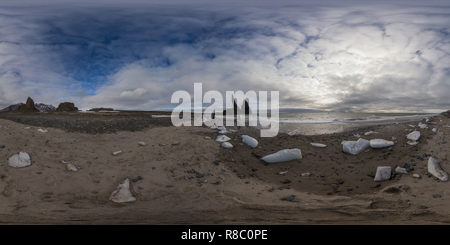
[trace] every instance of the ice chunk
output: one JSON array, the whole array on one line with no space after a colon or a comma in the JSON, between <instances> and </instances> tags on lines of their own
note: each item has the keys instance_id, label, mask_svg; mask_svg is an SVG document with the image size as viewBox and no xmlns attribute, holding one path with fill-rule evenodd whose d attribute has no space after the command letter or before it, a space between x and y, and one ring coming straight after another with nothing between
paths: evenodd
<instances>
[{"instance_id":1,"label":"ice chunk","mask_svg":"<svg viewBox=\"0 0 450 245\"><path fill-rule=\"evenodd\" d=\"M370 135L376 132L370 131L368 132L365 133L366 137L368 135Z\"/></svg>"},{"instance_id":2,"label":"ice chunk","mask_svg":"<svg viewBox=\"0 0 450 245\"><path fill-rule=\"evenodd\" d=\"M233 148L233 145L231 143L227 142L224 142L220 145L224 148L228 148L226 149Z\"/></svg>"},{"instance_id":3,"label":"ice chunk","mask_svg":"<svg viewBox=\"0 0 450 245\"><path fill-rule=\"evenodd\" d=\"M219 142L225 142L230 140L232 139L224 135L219 135L218 137L217 135L216 141Z\"/></svg>"},{"instance_id":4,"label":"ice chunk","mask_svg":"<svg viewBox=\"0 0 450 245\"><path fill-rule=\"evenodd\" d=\"M137 143L141 146L145 146L148 145L144 142L139 142Z\"/></svg>"},{"instance_id":5,"label":"ice chunk","mask_svg":"<svg viewBox=\"0 0 450 245\"><path fill-rule=\"evenodd\" d=\"M289 161L297 159L301 159L302 157L300 149L295 148L293 149L289 149L281 150L275 153L262 157L261 159L269 163L273 163Z\"/></svg>"},{"instance_id":6,"label":"ice chunk","mask_svg":"<svg viewBox=\"0 0 450 245\"><path fill-rule=\"evenodd\" d=\"M433 132L437 132L437 129L435 128L432 129Z\"/></svg>"},{"instance_id":7,"label":"ice chunk","mask_svg":"<svg viewBox=\"0 0 450 245\"><path fill-rule=\"evenodd\" d=\"M66 165L66 169L69 171L74 171L74 172L78 171L79 168L73 164L69 162L67 162Z\"/></svg>"},{"instance_id":8,"label":"ice chunk","mask_svg":"<svg viewBox=\"0 0 450 245\"><path fill-rule=\"evenodd\" d=\"M378 181L389 180L391 176L391 167L389 166L378 166L377 169L376 174L374 180L374 181Z\"/></svg>"},{"instance_id":9,"label":"ice chunk","mask_svg":"<svg viewBox=\"0 0 450 245\"><path fill-rule=\"evenodd\" d=\"M311 143L312 146L317 147L326 147L326 145L325 144L317 143Z\"/></svg>"},{"instance_id":10,"label":"ice chunk","mask_svg":"<svg viewBox=\"0 0 450 245\"><path fill-rule=\"evenodd\" d=\"M242 138L242 142L252 147L253 148L254 148L258 145L258 141L255 139L247 135L243 135L241 136Z\"/></svg>"},{"instance_id":11,"label":"ice chunk","mask_svg":"<svg viewBox=\"0 0 450 245\"><path fill-rule=\"evenodd\" d=\"M116 156L117 155L121 153L121 151L114 151L116 152L112 152L112 155Z\"/></svg>"},{"instance_id":12,"label":"ice chunk","mask_svg":"<svg viewBox=\"0 0 450 245\"><path fill-rule=\"evenodd\" d=\"M430 157L428 161L428 166L427 164L428 172L442 181L448 181L449 179L448 173L445 172L440 166L438 162L434 158Z\"/></svg>"},{"instance_id":13,"label":"ice chunk","mask_svg":"<svg viewBox=\"0 0 450 245\"><path fill-rule=\"evenodd\" d=\"M19 154L13 155L9 160L9 166L14 167L25 167L31 165L30 156L25 152L19 152Z\"/></svg>"},{"instance_id":14,"label":"ice chunk","mask_svg":"<svg viewBox=\"0 0 450 245\"><path fill-rule=\"evenodd\" d=\"M225 130L221 130L217 133L221 134L225 134L230 132L226 130Z\"/></svg>"},{"instance_id":15,"label":"ice chunk","mask_svg":"<svg viewBox=\"0 0 450 245\"><path fill-rule=\"evenodd\" d=\"M374 139L370 140L370 146L373 148L380 148L392 146L394 145L394 142L385 140L383 139Z\"/></svg>"},{"instance_id":16,"label":"ice chunk","mask_svg":"<svg viewBox=\"0 0 450 245\"><path fill-rule=\"evenodd\" d=\"M137 199L131 194L129 179L127 178L119 184L116 188L111 194L109 200L110 200L117 203L123 203L135 201Z\"/></svg>"},{"instance_id":17,"label":"ice chunk","mask_svg":"<svg viewBox=\"0 0 450 245\"><path fill-rule=\"evenodd\" d=\"M424 124L420 122L419 122L418 126L423 129L428 127L428 124Z\"/></svg>"},{"instance_id":18,"label":"ice chunk","mask_svg":"<svg viewBox=\"0 0 450 245\"><path fill-rule=\"evenodd\" d=\"M408 173L406 169L399 166L397 166L395 170L396 173L401 174L407 174Z\"/></svg>"},{"instance_id":19,"label":"ice chunk","mask_svg":"<svg viewBox=\"0 0 450 245\"><path fill-rule=\"evenodd\" d=\"M358 154L367 148L370 144L371 143L367 140L361 138L357 140L359 141L344 141L342 142L343 146L343 151L350 154L354 155Z\"/></svg>"},{"instance_id":20,"label":"ice chunk","mask_svg":"<svg viewBox=\"0 0 450 245\"><path fill-rule=\"evenodd\" d=\"M39 130L36 131L44 133L48 132L48 130L37 129Z\"/></svg>"},{"instance_id":21,"label":"ice chunk","mask_svg":"<svg viewBox=\"0 0 450 245\"><path fill-rule=\"evenodd\" d=\"M411 132L411 133L407 135L407 139L409 139L409 141L407 143L411 145L415 145L419 142L416 141L420 138L420 131L415 131Z\"/></svg>"}]
</instances>

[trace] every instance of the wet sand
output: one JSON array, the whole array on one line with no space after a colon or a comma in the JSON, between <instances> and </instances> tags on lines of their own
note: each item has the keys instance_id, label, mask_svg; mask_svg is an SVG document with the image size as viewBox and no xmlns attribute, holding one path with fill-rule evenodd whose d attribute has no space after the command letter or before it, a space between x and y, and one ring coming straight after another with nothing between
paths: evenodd
<instances>
[{"instance_id":1,"label":"wet sand","mask_svg":"<svg viewBox=\"0 0 450 245\"><path fill-rule=\"evenodd\" d=\"M9 120L0 119L0 200L0 223L5 224L445 224L450 222L450 199L449 182L440 181L428 175L426 166L429 156L435 157L445 171L450 170L447 141L450 133L450 119L441 115L432 118L428 128L420 129L415 122L372 126L339 133L316 135L293 135L281 134L273 138L260 138L257 130L247 127L240 127L236 133L228 133L234 146L231 150L220 147L220 143L214 141L218 134L218 130L205 127L179 127L154 125L139 131L119 131L115 133L93 134L78 132L68 132L60 128L28 125ZM366 140L378 138L389 140L395 137L393 148L368 149L355 156L343 152L341 142L345 140L357 140L356 133ZM288 148L300 148L303 159L280 163L265 163L260 157ZM404 163L410 164L413 170L407 174L396 175L394 179L375 183L374 176L377 166L390 166L394 169ZM136 200L129 203L115 203L108 199L118 184L126 178L130 180L132 193ZM27 152L31 158L31 165L23 168L13 168L8 165L8 159L20 151ZM407 145L406 135L414 129L422 132L417 146ZM242 143L241 137L244 133L259 140L258 146L254 149ZM62 161L69 161L80 168L77 172L68 171ZM314 148L311 142L327 144L326 148ZM367 136L363 134L369 131L377 132ZM120 150L121 154L115 156L111 153ZM146 142L147 146L139 146L140 141ZM49 131L43 134L37 130L41 129ZM412 174L419 174L421 178L414 178ZM307 172L311 174L307 177L301 174ZM288 201L292 195L295 201Z\"/></svg>"}]
</instances>

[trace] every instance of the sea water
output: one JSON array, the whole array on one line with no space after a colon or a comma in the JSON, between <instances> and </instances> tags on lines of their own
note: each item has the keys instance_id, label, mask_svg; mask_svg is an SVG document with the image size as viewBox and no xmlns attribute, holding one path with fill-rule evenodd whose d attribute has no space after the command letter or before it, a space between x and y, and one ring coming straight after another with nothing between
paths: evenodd
<instances>
[{"instance_id":1,"label":"sea water","mask_svg":"<svg viewBox=\"0 0 450 245\"><path fill-rule=\"evenodd\" d=\"M322 112L320 113L279 113L279 133L287 133L291 135L299 134L306 135L310 135L336 133L342 132L346 130L360 128L360 127L400 123L406 123L432 117L439 114L423 113L350 113ZM236 120L234 120L236 125L226 125L225 116L217 116L217 118L222 118L225 126L237 126ZM171 115L152 115L152 117L171 117ZM249 126L248 117L246 117L246 126ZM194 116L202 117L205 115L199 114L195 114ZM259 123L260 120L265 120L262 118L257 118ZM267 118L270 120L270 113ZM261 128L259 125L257 128Z\"/></svg>"},{"instance_id":2,"label":"sea water","mask_svg":"<svg viewBox=\"0 0 450 245\"><path fill-rule=\"evenodd\" d=\"M349 129L354 129L367 126L371 126L387 124L401 123L405 123L431 117L438 114L420 113L337 113L331 112L329 113L279 113L280 132L287 133L291 135L297 134L310 135L342 132Z\"/></svg>"}]
</instances>

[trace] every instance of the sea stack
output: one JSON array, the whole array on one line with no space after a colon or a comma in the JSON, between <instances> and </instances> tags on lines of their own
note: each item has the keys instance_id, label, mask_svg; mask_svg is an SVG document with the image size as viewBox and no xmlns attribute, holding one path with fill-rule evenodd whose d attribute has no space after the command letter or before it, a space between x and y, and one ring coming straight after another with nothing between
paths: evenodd
<instances>
[{"instance_id":1,"label":"sea stack","mask_svg":"<svg viewBox=\"0 0 450 245\"><path fill-rule=\"evenodd\" d=\"M78 108L74 106L74 103L68 102L63 102L62 104L61 102L56 110L57 112L70 111L78 111Z\"/></svg>"},{"instance_id":2,"label":"sea stack","mask_svg":"<svg viewBox=\"0 0 450 245\"><path fill-rule=\"evenodd\" d=\"M29 97L28 97L25 105L23 105L23 104L18 107L18 112L39 112L39 110L33 105L35 104L33 100Z\"/></svg>"}]
</instances>

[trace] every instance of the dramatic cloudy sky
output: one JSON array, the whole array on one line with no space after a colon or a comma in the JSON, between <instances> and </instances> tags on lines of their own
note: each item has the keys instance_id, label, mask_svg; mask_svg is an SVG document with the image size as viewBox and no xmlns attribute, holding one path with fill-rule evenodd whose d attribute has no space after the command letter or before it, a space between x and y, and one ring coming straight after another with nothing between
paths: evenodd
<instances>
[{"instance_id":1,"label":"dramatic cloudy sky","mask_svg":"<svg viewBox=\"0 0 450 245\"><path fill-rule=\"evenodd\" d=\"M204 92L215 89L225 95L225 91L279 91L281 108L346 111L439 112L450 109L450 4L445 1L221 1L98 1L14 1L2 0L0 4L0 108L26 100L28 96L39 102L56 105L65 101L74 102L81 110L96 107L112 107L116 109L152 110L173 108L178 104L171 104L171 95L178 90L184 90L193 94L194 83L202 82Z\"/></svg>"}]
</instances>

